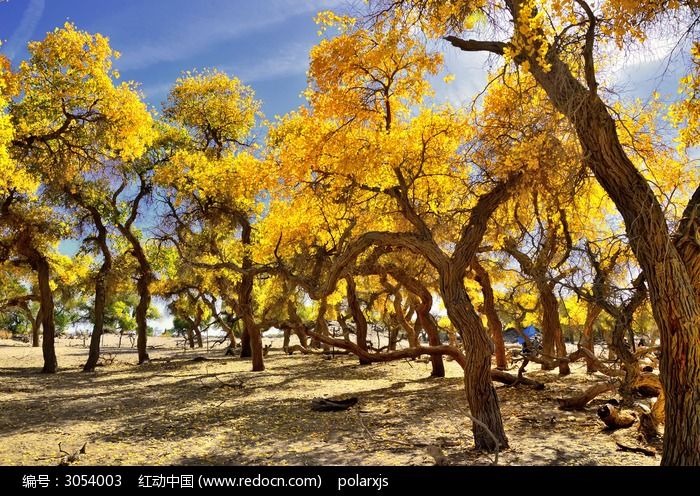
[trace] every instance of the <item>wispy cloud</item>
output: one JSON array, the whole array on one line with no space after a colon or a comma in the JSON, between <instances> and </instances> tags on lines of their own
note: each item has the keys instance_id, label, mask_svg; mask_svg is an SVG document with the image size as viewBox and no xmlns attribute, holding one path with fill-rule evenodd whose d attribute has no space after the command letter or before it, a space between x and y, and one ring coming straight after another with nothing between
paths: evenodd
<instances>
[{"instance_id":1,"label":"wispy cloud","mask_svg":"<svg viewBox=\"0 0 700 496\"><path fill-rule=\"evenodd\" d=\"M10 37L4 51L11 60L23 49L32 36L43 14L45 6L45 0L30 0L29 4L26 9L19 24Z\"/></svg>"},{"instance_id":2,"label":"wispy cloud","mask_svg":"<svg viewBox=\"0 0 700 496\"><path fill-rule=\"evenodd\" d=\"M168 16L168 29L164 31L159 29L157 33L151 32L151 36L138 36L131 45L120 47L124 55L118 66L123 70L143 69L158 63L171 62L187 59L204 51L211 46L269 29L294 17L306 14L312 15L315 11L331 8L341 4L342 0L311 0L304 2L288 0L276 0L259 5L253 3L227 2L211 4L206 9L204 3L194 5L193 15ZM132 11L123 13L121 20L109 19L109 25L121 24L132 26L137 15Z\"/></svg>"},{"instance_id":3,"label":"wispy cloud","mask_svg":"<svg viewBox=\"0 0 700 496\"><path fill-rule=\"evenodd\" d=\"M308 68L308 55L310 47L302 43L295 43L276 54L269 55L254 63L243 63L239 65L226 65L219 68L231 76L235 76L248 85L292 76L304 75ZM173 79L166 81L160 81L145 85L141 88L144 94L151 102L164 101L169 90L175 82Z\"/></svg>"},{"instance_id":4,"label":"wispy cloud","mask_svg":"<svg viewBox=\"0 0 700 496\"><path fill-rule=\"evenodd\" d=\"M295 43L276 54L268 57L256 63L243 66L239 69L234 66L225 68L226 71L247 83L261 82L291 76L305 74L308 68L308 59L310 46L300 43Z\"/></svg>"},{"instance_id":5,"label":"wispy cloud","mask_svg":"<svg viewBox=\"0 0 700 496\"><path fill-rule=\"evenodd\" d=\"M456 107L463 107L471 105L474 98L485 88L487 81L488 62L489 58L488 54L476 52L461 52L449 46L443 49L444 61L444 69L438 78L433 79L435 94L434 100L438 103L449 103ZM447 74L455 75L454 81L448 83L443 82L442 77Z\"/></svg>"}]
</instances>

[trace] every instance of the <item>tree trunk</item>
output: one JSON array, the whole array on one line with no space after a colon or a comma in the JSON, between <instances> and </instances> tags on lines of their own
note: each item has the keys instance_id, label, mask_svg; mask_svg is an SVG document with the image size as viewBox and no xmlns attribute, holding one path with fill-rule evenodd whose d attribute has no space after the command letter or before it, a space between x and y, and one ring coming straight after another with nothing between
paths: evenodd
<instances>
[{"instance_id":1,"label":"tree trunk","mask_svg":"<svg viewBox=\"0 0 700 496\"><path fill-rule=\"evenodd\" d=\"M287 303L287 310L289 318L293 324L293 329L299 340L301 346L306 349L308 346L308 337L306 333L306 329L302 320L299 316L296 310L295 302L290 299Z\"/></svg>"},{"instance_id":2,"label":"tree trunk","mask_svg":"<svg viewBox=\"0 0 700 496\"><path fill-rule=\"evenodd\" d=\"M42 321L42 317L41 308L39 308L35 317L31 319L32 331L32 347L40 347L40 339L39 330L41 326Z\"/></svg>"},{"instance_id":3,"label":"tree trunk","mask_svg":"<svg viewBox=\"0 0 700 496\"><path fill-rule=\"evenodd\" d=\"M134 219L130 219L126 224L117 223L117 227L122 234L129 242L132 248L131 252L138 262L139 268L139 275L137 281L137 293L139 296L139 301L136 308L135 316L137 324L137 341L138 363L140 365L150 360L147 350L147 334L148 330L147 315L151 300L150 285L155 279L151 265L137 235L132 232L130 223Z\"/></svg>"},{"instance_id":4,"label":"tree trunk","mask_svg":"<svg viewBox=\"0 0 700 496\"><path fill-rule=\"evenodd\" d=\"M37 271L40 294L40 308L43 331L43 338L42 347L44 362L42 373L56 373L58 367L54 341L56 331L54 317L54 304L53 295L50 284L50 267L47 259L36 251L33 263Z\"/></svg>"},{"instance_id":5,"label":"tree trunk","mask_svg":"<svg viewBox=\"0 0 700 496\"><path fill-rule=\"evenodd\" d=\"M139 301L136 308L135 316L137 324L137 342L138 364L142 364L151 360L147 352L147 333L148 329L147 318L147 313L151 303L150 284L153 278L150 271L142 272L137 281L137 291L139 295Z\"/></svg>"},{"instance_id":6,"label":"tree trunk","mask_svg":"<svg viewBox=\"0 0 700 496\"><path fill-rule=\"evenodd\" d=\"M602 311L601 307L593 303L587 303L586 319L585 320L581 342L581 346L595 354L594 343L594 325ZM591 374L595 372L596 368L592 360L588 357L586 357L587 369L587 373Z\"/></svg>"},{"instance_id":7,"label":"tree trunk","mask_svg":"<svg viewBox=\"0 0 700 496\"><path fill-rule=\"evenodd\" d=\"M440 290L449 318L462 337L465 354L464 383L467 400L473 417L485 424L498 441L498 447L494 446L494 441L490 434L480 425L473 423L473 431L476 448L491 451L508 448L508 441L503 426L497 394L493 386L491 376L491 357L494 346L473 307L464 287L462 271L454 271L454 267L447 265L440 274Z\"/></svg>"},{"instance_id":8,"label":"tree trunk","mask_svg":"<svg viewBox=\"0 0 700 496\"><path fill-rule=\"evenodd\" d=\"M194 338L194 334L193 330L194 328L190 320L190 324L187 329L186 332L187 339L190 349L194 349L195 345Z\"/></svg>"},{"instance_id":9,"label":"tree trunk","mask_svg":"<svg viewBox=\"0 0 700 496\"><path fill-rule=\"evenodd\" d=\"M240 353L241 358L252 358L252 352L250 336L246 327L244 325L241 335L241 355Z\"/></svg>"},{"instance_id":10,"label":"tree trunk","mask_svg":"<svg viewBox=\"0 0 700 496\"><path fill-rule=\"evenodd\" d=\"M287 353L290 345L291 328L287 327L283 327L283 344L282 348L285 353Z\"/></svg>"},{"instance_id":11,"label":"tree trunk","mask_svg":"<svg viewBox=\"0 0 700 496\"><path fill-rule=\"evenodd\" d=\"M193 330L195 334L197 342L197 347L202 348L203 346L202 334L200 328L203 317L203 313L202 309L198 307L193 325Z\"/></svg>"},{"instance_id":12,"label":"tree trunk","mask_svg":"<svg viewBox=\"0 0 700 496\"><path fill-rule=\"evenodd\" d=\"M346 277L348 307L355 323L356 333L356 342L359 348L366 352L367 350L367 333L368 325L357 296L355 280L350 276ZM360 355L359 359L360 365L367 365L372 363Z\"/></svg>"},{"instance_id":13,"label":"tree trunk","mask_svg":"<svg viewBox=\"0 0 700 496\"><path fill-rule=\"evenodd\" d=\"M241 223L241 239L245 250L242 265L243 271L239 288L238 308L238 312L243 321L244 329L243 336L247 335L252 358L252 372L265 371L261 331L255 322L253 311L253 300L252 295L255 275L249 270L253 267L248 251L251 244L251 235L252 229L250 224L245 218Z\"/></svg>"},{"instance_id":14,"label":"tree trunk","mask_svg":"<svg viewBox=\"0 0 700 496\"><path fill-rule=\"evenodd\" d=\"M88 358L83 368L83 372L93 372L99 359L101 339L104 331L104 319L107 296L107 291L106 280L112 268L112 258L107 241L107 230L103 223L99 212L94 208L90 209L97 232L96 241L101 251L103 258L103 262L96 276L95 283L94 308L94 321Z\"/></svg>"},{"instance_id":15,"label":"tree trunk","mask_svg":"<svg viewBox=\"0 0 700 496\"><path fill-rule=\"evenodd\" d=\"M422 328L423 328L428 336L428 341L430 346L438 346L442 345L439 335L438 327L433 316L426 309L421 309L417 316L420 319ZM445 377L445 371L443 359L442 355L432 355L431 358L432 369L431 374L432 377Z\"/></svg>"},{"instance_id":16,"label":"tree trunk","mask_svg":"<svg viewBox=\"0 0 700 496\"><path fill-rule=\"evenodd\" d=\"M430 312L431 311L433 302L431 293L420 281L397 268L393 268L391 272L392 276L418 298L414 305L416 316L413 339L418 346L418 336L421 330L425 331L428 337L429 344L432 346L437 346L441 344L437 322ZM431 359L432 368L431 377L444 377L445 373L443 357L440 355L432 355Z\"/></svg>"},{"instance_id":17,"label":"tree trunk","mask_svg":"<svg viewBox=\"0 0 700 496\"><path fill-rule=\"evenodd\" d=\"M393 302L394 310L398 324L406 333L409 345L409 347L414 347L418 345L417 338L415 334L415 328L412 326L403 310L403 300L399 289L397 288L393 296ZM394 344L394 350L395 348L395 342Z\"/></svg>"},{"instance_id":18,"label":"tree trunk","mask_svg":"<svg viewBox=\"0 0 700 496\"><path fill-rule=\"evenodd\" d=\"M495 347L496 367L504 371L507 367L507 363L505 349L505 345L502 332L503 331L502 324L496 310L494 296L489 274L479 262L475 256L471 263L471 268L474 270L476 282L481 286L483 297L483 304L482 309L487 318L487 322Z\"/></svg>"},{"instance_id":19,"label":"tree trunk","mask_svg":"<svg viewBox=\"0 0 700 496\"><path fill-rule=\"evenodd\" d=\"M556 356L560 358L566 357L567 353L560 322L558 301L554 293L554 289L551 283L538 283L537 285L540 296L540 300L542 308L543 322L543 353L548 356ZM567 361L559 361L559 375L564 376L570 374L570 369ZM549 365L543 364L542 369L548 369Z\"/></svg>"},{"instance_id":20,"label":"tree trunk","mask_svg":"<svg viewBox=\"0 0 700 496\"><path fill-rule=\"evenodd\" d=\"M316 332L318 335L330 337L330 334L326 318L327 306L327 297L323 296L319 302L319 308L315 323ZM324 351L329 351L330 347L327 343L321 341L314 337L311 344L312 348L323 348Z\"/></svg>"},{"instance_id":21,"label":"tree trunk","mask_svg":"<svg viewBox=\"0 0 700 496\"><path fill-rule=\"evenodd\" d=\"M557 109L569 118L575 127L586 162L623 217L630 245L644 273L649 289L650 300L660 335L663 352L661 359L661 378L666 394L665 415L666 421L662 465L700 465L700 403L697 399L697 389L700 382L700 308L692 274L689 269L695 262L694 257L684 261L673 244L663 211L648 183L630 160L618 138L615 120L611 116L606 105L598 96L594 96L574 77L565 63L552 53L548 58L552 68L546 72L534 66L533 74Z\"/></svg>"}]
</instances>

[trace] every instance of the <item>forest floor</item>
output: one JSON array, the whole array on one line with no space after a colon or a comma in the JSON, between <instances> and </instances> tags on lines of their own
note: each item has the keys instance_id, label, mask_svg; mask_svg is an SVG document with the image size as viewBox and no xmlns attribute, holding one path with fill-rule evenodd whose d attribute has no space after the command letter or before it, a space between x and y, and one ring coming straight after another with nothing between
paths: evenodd
<instances>
[{"instance_id":1,"label":"forest floor","mask_svg":"<svg viewBox=\"0 0 700 496\"><path fill-rule=\"evenodd\" d=\"M222 355L222 349L183 351L172 338L149 338L151 363L136 367L135 350L127 346L117 350L113 335L108 337L103 355L112 362L87 375L79 370L88 353L81 340L59 339L57 349L60 372L54 375L41 375L42 349L0 339L0 465L51 465L59 462L59 442L65 451L74 452L87 442L86 453L77 464L98 465L433 465L428 446L439 445L451 465L491 464L493 456L474 450L470 424L466 414L461 370L455 362L446 362L447 378L430 378L430 364L418 360L359 366L354 356L340 355L328 360L319 355L284 355L277 339L266 360L266 372L250 373L250 362ZM618 451L615 440L621 434L608 432L595 414L603 399L592 402L584 412L559 411L556 398L571 395L605 378L601 375L586 375L584 364L573 364L573 374L563 378L530 364L527 375L546 383L545 390L497 385L505 427L512 446L499 455L499 465L657 465L661 457ZM314 397L338 398L358 396L359 404L343 412L315 412L309 408ZM634 437L635 426L624 435ZM192 361L204 355L206 360Z\"/></svg>"}]
</instances>

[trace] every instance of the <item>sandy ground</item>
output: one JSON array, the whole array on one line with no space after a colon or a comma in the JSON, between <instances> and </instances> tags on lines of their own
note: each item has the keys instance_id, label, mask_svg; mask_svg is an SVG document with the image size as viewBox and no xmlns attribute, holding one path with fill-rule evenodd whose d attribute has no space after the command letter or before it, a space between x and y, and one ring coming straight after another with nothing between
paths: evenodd
<instances>
[{"instance_id":1,"label":"sandy ground","mask_svg":"<svg viewBox=\"0 0 700 496\"><path fill-rule=\"evenodd\" d=\"M126 340L119 350L113 337L108 337L102 353L111 363L88 375L79 371L88 353L81 340L58 340L59 374L41 375L42 349L0 339L0 465L49 465L58 463L59 442L66 451L76 451L87 441L86 455L78 463L89 465L169 465L173 464L292 465L430 465L435 462L427 452L427 445L440 445L450 464L489 464L493 457L474 450L462 387L461 370L454 362L446 362L448 378L429 378L430 364L420 361L403 361L359 367L354 356L338 356L328 361L320 356L284 355L275 339L263 373L251 373L249 361L222 356L221 349L184 351L180 340L153 337L149 342L152 363L137 367L135 351ZM661 457L617 451L614 434L607 431L594 413L603 400L592 402L584 412L558 411L556 398L580 391L603 376L586 376L583 364L574 364L572 376L559 378L555 372L543 372L531 365L527 374L547 384L543 392L524 387L497 386L510 448L500 454L499 465L657 465ZM359 396L358 405L344 412L321 413L309 410L312 397ZM193 361L197 356L206 356L207 360Z\"/></svg>"}]
</instances>

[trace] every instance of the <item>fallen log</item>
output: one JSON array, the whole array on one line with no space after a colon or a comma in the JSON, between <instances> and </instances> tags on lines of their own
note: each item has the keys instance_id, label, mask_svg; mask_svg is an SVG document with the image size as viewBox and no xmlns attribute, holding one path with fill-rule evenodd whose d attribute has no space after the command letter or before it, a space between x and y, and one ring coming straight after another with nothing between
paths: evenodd
<instances>
[{"instance_id":1,"label":"fallen log","mask_svg":"<svg viewBox=\"0 0 700 496\"><path fill-rule=\"evenodd\" d=\"M567 398L558 398L559 408L563 410L579 410L584 409L587 404L601 394L615 389L615 385L610 383L600 383L602 384L597 384L591 387L579 395Z\"/></svg>"},{"instance_id":2,"label":"fallen log","mask_svg":"<svg viewBox=\"0 0 700 496\"><path fill-rule=\"evenodd\" d=\"M665 395L661 389L661 393L654 404L648 412L644 411L640 417L640 424L639 429L647 442L652 442L660 437L659 431L659 427L665 420Z\"/></svg>"},{"instance_id":3,"label":"fallen log","mask_svg":"<svg viewBox=\"0 0 700 496\"><path fill-rule=\"evenodd\" d=\"M662 386L659 377L652 373L643 372L639 376L632 386L633 391L645 397L659 397L662 391Z\"/></svg>"},{"instance_id":4,"label":"fallen log","mask_svg":"<svg viewBox=\"0 0 700 496\"><path fill-rule=\"evenodd\" d=\"M497 369L491 369L491 375L492 381L501 383L512 386L520 384L531 386L536 390L540 390L545 389L545 385L537 381L527 378L521 376L519 377Z\"/></svg>"},{"instance_id":5,"label":"fallen log","mask_svg":"<svg viewBox=\"0 0 700 496\"><path fill-rule=\"evenodd\" d=\"M634 412L627 410L623 410L609 402L598 409L597 413L599 417L605 424L608 428L613 429L627 428L632 426L638 418Z\"/></svg>"}]
</instances>

